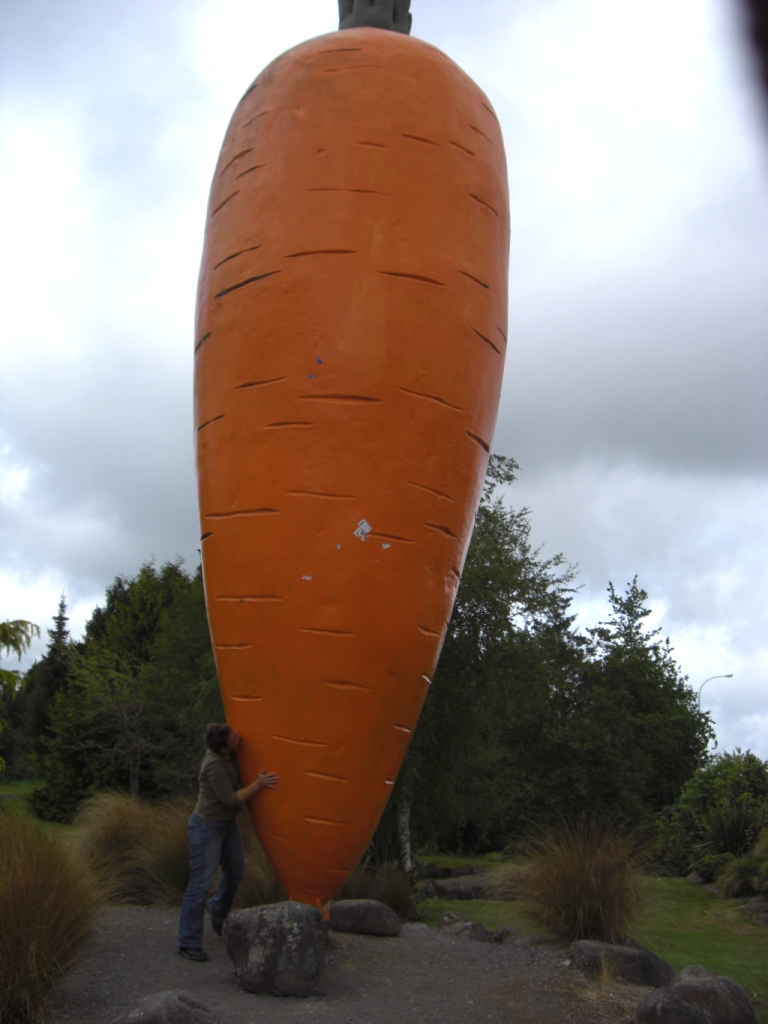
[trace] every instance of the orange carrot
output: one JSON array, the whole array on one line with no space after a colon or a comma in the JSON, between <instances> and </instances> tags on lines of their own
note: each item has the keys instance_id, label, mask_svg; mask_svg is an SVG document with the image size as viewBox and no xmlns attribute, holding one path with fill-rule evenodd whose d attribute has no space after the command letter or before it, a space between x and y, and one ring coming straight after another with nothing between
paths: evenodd
<instances>
[{"instance_id":1,"label":"orange carrot","mask_svg":"<svg viewBox=\"0 0 768 1024\"><path fill-rule=\"evenodd\" d=\"M506 343L508 202L503 142L495 113L479 88L442 52L405 34L355 27L299 45L268 66L243 97L229 126L212 186L198 300L196 356L196 417L203 558L208 611L227 719L245 737L240 757L244 779L265 767L281 776L279 788L254 797L250 809L259 835L290 897L321 906L337 891L366 848L394 784L435 669L466 554L495 424Z\"/></svg>"}]
</instances>

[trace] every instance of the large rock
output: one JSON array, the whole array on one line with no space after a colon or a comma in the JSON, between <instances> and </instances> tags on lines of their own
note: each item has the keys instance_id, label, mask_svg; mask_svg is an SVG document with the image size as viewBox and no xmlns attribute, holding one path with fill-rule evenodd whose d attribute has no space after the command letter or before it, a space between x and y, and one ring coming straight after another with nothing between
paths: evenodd
<instances>
[{"instance_id":1,"label":"large rock","mask_svg":"<svg viewBox=\"0 0 768 1024\"><path fill-rule=\"evenodd\" d=\"M252 993L304 997L313 994L325 965L327 929L320 913L315 907L294 900L232 912L225 920L222 931L227 950L234 964L237 977L243 988Z\"/></svg>"},{"instance_id":2,"label":"large rock","mask_svg":"<svg viewBox=\"0 0 768 1024\"><path fill-rule=\"evenodd\" d=\"M573 943L570 949L573 965L587 973L600 974L606 970L616 977L631 983L659 988L670 983L674 977L674 971L668 963L646 949L583 940Z\"/></svg>"},{"instance_id":3,"label":"large rock","mask_svg":"<svg viewBox=\"0 0 768 1024\"><path fill-rule=\"evenodd\" d=\"M714 1024L709 1017L696 1007L687 1004L665 988L659 988L648 993L636 1009L635 1018L636 1024Z\"/></svg>"},{"instance_id":4,"label":"large rock","mask_svg":"<svg viewBox=\"0 0 768 1024\"><path fill-rule=\"evenodd\" d=\"M209 1011L207 1006L188 992L181 990L170 990L147 997L139 1002L137 1006L116 1018L113 1024L215 1024L215 1019Z\"/></svg>"},{"instance_id":5,"label":"large rock","mask_svg":"<svg viewBox=\"0 0 768 1024\"><path fill-rule=\"evenodd\" d=\"M676 978L670 987L673 994L686 1003L696 1007L712 1019L715 1024L757 1024L757 1019L746 992L739 984L727 977L713 977L691 976L689 968Z\"/></svg>"},{"instance_id":6,"label":"large rock","mask_svg":"<svg viewBox=\"0 0 768 1024\"><path fill-rule=\"evenodd\" d=\"M335 931L370 935L394 937L400 935L402 928L401 921L392 909L379 901L368 899L352 899L333 903L330 910L329 927Z\"/></svg>"}]
</instances>

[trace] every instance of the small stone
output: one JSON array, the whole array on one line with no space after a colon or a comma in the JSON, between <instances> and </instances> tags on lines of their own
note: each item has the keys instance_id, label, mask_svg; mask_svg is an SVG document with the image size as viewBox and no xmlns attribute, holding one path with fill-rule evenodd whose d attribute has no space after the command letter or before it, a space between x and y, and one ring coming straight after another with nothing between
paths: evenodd
<instances>
[{"instance_id":1,"label":"small stone","mask_svg":"<svg viewBox=\"0 0 768 1024\"><path fill-rule=\"evenodd\" d=\"M234 964L237 977L244 990L258 994L307 997L315 991L325 964L326 952L326 926L317 908L295 901L279 903L232 912L224 922L222 933L228 952Z\"/></svg>"},{"instance_id":2,"label":"small stone","mask_svg":"<svg viewBox=\"0 0 768 1024\"><path fill-rule=\"evenodd\" d=\"M660 988L648 993L638 1006L635 1013L635 1024L713 1024L710 1018L697 1008L684 1002L665 988Z\"/></svg>"},{"instance_id":3,"label":"small stone","mask_svg":"<svg viewBox=\"0 0 768 1024\"><path fill-rule=\"evenodd\" d=\"M676 978L671 987L673 994L685 1002L698 1008L717 1024L759 1024L746 992L739 984L727 977L695 977L688 975Z\"/></svg>"},{"instance_id":4,"label":"small stone","mask_svg":"<svg viewBox=\"0 0 768 1024\"><path fill-rule=\"evenodd\" d=\"M648 950L591 941L583 940L572 944L570 951L575 967L592 974L601 974L605 969L616 977L628 982L658 988L668 984L673 980L674 972L669 964Z\"/></svg>"},{"instance_id":5,"label":"small stone","mask_svg":"<svg viewBox=\"0 0 768 1024\"><path fill-rule=\"evenodd\" d=\"M379 901L367 899L337 901L331 905L329 923L330 929L339 932L394 937L400 935L402 928L401 921L392 909Z\"/></svg>"},{"instance_id":6,"label":"small stone","mask_svg":"<svg viewBox=\"0 0 768 1024\"><path fill-rule=\"evenodd\" d=\"M122 1014L111 1023L113 1024L214 1024L214 1019L207 1006L188 992L181 990L171 990L145 997L132 1009Z\"/></svg>"},{"instance_id":7,"label":"small stone","mask_svg":"<svg viewBox=\"0 0 768 1024\"><path fill-rule=\"evenodd\" d=\"M459 916L451 912L446 912L438 922L436 926L440 929L462 921L463 919Z\"/></svg>"},{"instance_id":8,"label":"small stone","mask_svg":"<svg viewBox=\"0 0 768 1024\"><path fill-rule=\"evenodd\" d=\"M407 923L403 925L402 935L404 938L413 937L419 939L429 939L433 934L427 924L414 922L412 923Z\"/></svg>"},{"instance_id":9,"label":"small stone","mask_svg":"<svg viewBox=\"0 0 768 1024\"><path fill-rule=\"evenodd\" d=\"M460 920L442 927L442 934L463 939L469 939L480 942L489 943L497 941L495 937L495 933L486 929L481 923Z\"/></svg>"}]
</instances>

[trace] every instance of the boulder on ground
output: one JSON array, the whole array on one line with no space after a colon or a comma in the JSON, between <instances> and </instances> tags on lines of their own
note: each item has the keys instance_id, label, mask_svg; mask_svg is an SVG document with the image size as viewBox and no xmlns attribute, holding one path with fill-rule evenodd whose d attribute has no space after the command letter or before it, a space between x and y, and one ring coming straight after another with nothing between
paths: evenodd
<instances>
[{"instance_id":1,"label":"boulder on ground","mask_svg":"<svg viewBox=\"0 0 768 1024\"><path fill-rule=\"evenodd\" d=\"M214 1024L215 1020L207 1006L188 992L181 990L170 990L149 996L140 1001L133 1009L126 1011L113 1021L113 1024Z\"/></svg>"},{"instance_id":2,"label":"boulder on ground","mask_svg":"<svg viewBox=\"0 0 768 1024\"><path fill-rule=\"evenodd\" d=\"M261 994L307 997L315 991L325 964L327 928L317 908L295 901L278 903L232 912L224 922L222 933L227 950L234 964L237 978L246 991Z\"/></svg>"},{"instance_id":3,"label":"boulder on ground","mask_svg":"<svg viewBox=\"0 0 768 1024\"><path fill-rule=\"evenodd\" d=\"M593 974L602 974L605 969L616 977L628 982L658 988L668 984L673 980L674 972L668 963L646 949L614 945L592 941L582 940L571 944L570 951L574 967Z\"/></svg>"},{"instance_id":4,"label":"boulder on ground","mask_svg":"<svg viewBox=\"0 0 768 1024\"><path fill-rule=\"evenodd\" d=\"M673 984L681 981L695 979L708 979L713 977L707 969L700 965L692 965L681 970L675 978Z\"/></svg>"},{"instance_id":5,"label":"boulder on ground","mask_svg":"<svg viewBox=\"0 0 768 1024\"><path fill-rule=\"evenodd\" d=\"M637 1008L635 1014L635 1024L714 1024L709 1017L696 1007L689 1005L676 996L666 988L660 988L652 991L646 995Z\"/></svg>"},{"instance_id":6,"label":"boulder on ground","mask_svg":"<svg viewBox=\"0 0 768 1024\"><path fill-rule=\"evenodd\" d=\"M392 909L379 901L368 899L352 899L335 902L331 905L329 923L330 929L334 931L361 934L394 937L398 936L402 929L401 921Z\"/></svg>"},{"instance_id":7,"label":"boulder on ground","mask_svg":"<svg viewBox=\"0 0 768 1024\"><path fill-rule=\"evenodd\" d=\"M671 986L672 993L684 1002L696 1007L709 1017L716 1024L759 1024L746 992L739 984L727 977L714 977L690 976L690 967L676 978Z\"/></svg>"}]
</instances>

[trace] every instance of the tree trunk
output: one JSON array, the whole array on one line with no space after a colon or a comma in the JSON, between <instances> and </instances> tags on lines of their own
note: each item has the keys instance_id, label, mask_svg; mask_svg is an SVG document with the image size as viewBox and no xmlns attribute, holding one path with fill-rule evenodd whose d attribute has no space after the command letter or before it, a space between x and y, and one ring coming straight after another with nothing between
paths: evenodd
<instances>
[{"instance_id":1,"label":"tree trunk","mask_svg":"<svg viewBox=\"0 0 768 1024\"><path fill-rule=\"evenodd\" d=\"M398 837L400 846L402 867L408 873L412 870L411 846L410 817L413 797L410 787L404 787L401 793L398 808Z\"/></svg>"}]
</instances>

